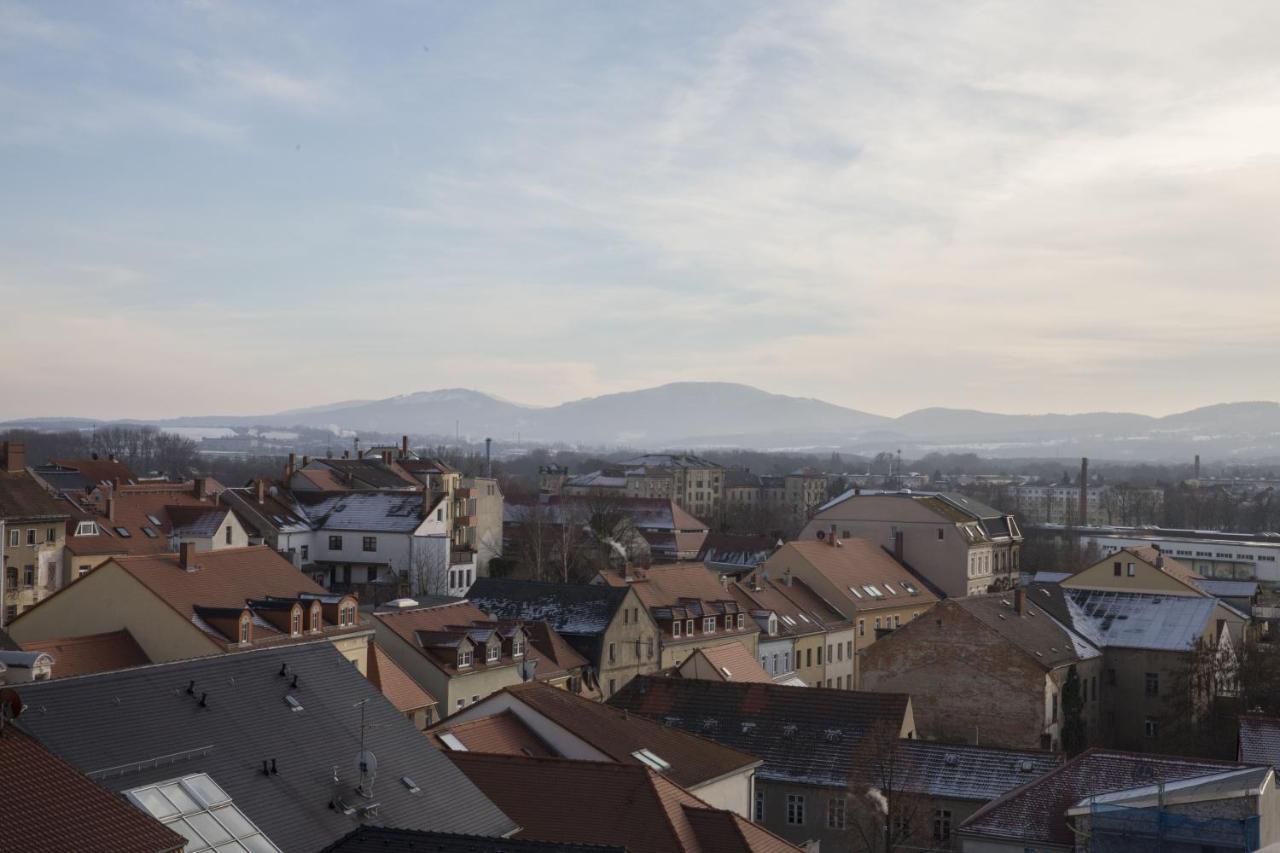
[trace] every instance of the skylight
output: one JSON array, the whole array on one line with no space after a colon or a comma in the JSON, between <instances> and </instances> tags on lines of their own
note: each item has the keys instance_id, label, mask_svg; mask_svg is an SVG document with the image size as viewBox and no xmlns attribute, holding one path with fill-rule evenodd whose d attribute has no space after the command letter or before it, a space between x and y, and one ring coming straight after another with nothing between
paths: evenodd
<instances>
[{"instance_id":1,"label":"skylight","mask_svg":"<svg viewBox=\"0 0 1280 853\"><path fill-rule=\"evenodd\" d=\"M127 797L136 805L187 839L186 853L201 853L207 851L246 851L250 853L281 853L280 849L269 840L232 801L208 774L199 773L126 791Z\"/></svg>"},{"instance_id":2,"label":"skylight","mask_svg":"<svg viewBox=\"0 0 1280 853\"><path fill-rule=\"evenodd\" d=\"M439 735L440 741L453 751L465 752L469 750L455 735L450 732L444 732Z\"/></svg>"},{"instance_id":3,"label":"skylight","mask_svg":"<svg viewBox=\"0 0 1280 853\"><path fill-rule=\"evenodd\" d=\"M861 599L863 596L857 589L852 586L848 587L848 589L856 598Z\"/></svg>"},{"instance_id":4,"label":"skylight","mask_svg":"<svg viewBox=\"0 0 1280 853\"><path fill-rule=\"evenodd\" d=\"M863 585L862 588L868 595L874 598L879 598L884 597L883 592L873 585Z\"/></svg>"},{"instance_id":5,"label":"skylight","mask_svg":"<svg viewBox=\"0 0 1280 853\"><path fill-rule=\"evenodd\" d=\"M886 582L883 585L885 589L892 595L896 595L897 591L890 583Z\"/></svg>"},{"instance_id":6,"label":"skylight","mask_svg":"<svg viewBox=\"0 0 1280 853\"><path fill-rule=\"evenodd\" d=\"M122 538L131 538L131 534L127 528L118 526L113 529Z\"/></svg>"},{"instance_id":7,"label":"skylight","mask_svg":"<svg viewBox=\"0 0 1280 853\"><path fill-rule=\"evenodd\" d=\"M671 765L666 761L651 751L643 748L632 753L632 756L647 766L659 772L664 772L670 769Z\"/></svg>"},{"instance_id":8,"label":"skylight","mask_svg":"<svg viewBox=\"0 0 1280 853\"><path fill-rule=\"evenodd\" d=\"M147 526L142 526L140 529L143 534L149 538L157 538L156 532L151 528Z\"/></svg>"},{"instance_id":9,"label":"skylight","mask_svg":"<svg viewBox=\"0 0 1280 853\"><path fill-rule=\"evenodd\" d=\"M158 527L162 527L162 523L157 516L151 514L147 514L146 517L152 524Z\"/></svg>"},{"instance_id":10,"label":"skylight","mask_svg":"<svg viewBox=\"0 0 1280 853\"><path fill-rule=\"evenodd\" d=\"M918 595L918 590L913 583L904 581L902 584L903 588L911 595Z\"/></svg>"}]
</instances>

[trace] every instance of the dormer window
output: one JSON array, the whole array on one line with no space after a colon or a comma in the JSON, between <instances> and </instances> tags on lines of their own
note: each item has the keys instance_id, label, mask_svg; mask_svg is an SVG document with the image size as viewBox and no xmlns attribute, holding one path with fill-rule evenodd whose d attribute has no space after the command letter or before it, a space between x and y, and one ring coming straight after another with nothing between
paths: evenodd
<instances>
[{"instance_id":1,"label":"dormer window","mask_svg":"<svg viewBox=\"0 0 1280 853\"><path fill-rule=\"evenodd\" d=\"M525 649L525 642L522 634L518 633L514 635L512 643L512 652L513 658L519 658L523 657Z\"/></svg>"},{"instance_id":2,"label":"dormer window","mask_svg":"<svg viewBox=\"0 0 1280 853\"><path fill-rule=\"evenodd\" d=\"M473 661L473 649L468 645L464 645L459 648L458 655L458 668L467 668L471 666Z\"/></svg>"},{"instance_id":3,"label":"dormer window","mask_svg":"<svg viewBox=\"0 0 1280 853\"><path fill-rule=\"evenodd\" d=\"M704 617L703 634L709 634L714 633L716 629L716 621L715 617Z\"/></svg>"},{"instance_id":4,"label":"dormer window","mask_svg":"<svg viewBox=\"0 0 1280 853\"><path fill-rule=\"evenodd\" d=\"M694 635L694 619L687 619L685 625L685 631L686 635L690 637Z\"/></svg>"},{"instance_id":5,"label":"dormer window","mask_svg":"<svg viewBox=\"0 0 1280 853\"><path fill-rule=\"evenodd\" d=\"M492 642L487 645L486 661L490 663L498 661L500 657L500 643L496 642Z\"/></svg>"},{"instance_id":6,"label":"dormer window","mask_svg":"<svg viewBox=\"0 0 1280 853\"><path fill-rule=\"evenodd\" d=\"M96 522L92 521L79 521L74 534L76 536L91 536L98 535L99 531Z\"/></svg>"},{"instance_id":7,"label":"dormer window","mask_svg":"<svg viewBox=\"0 0 1280 853\"><path fill-rule=\"evenodd\" d=\"M291 636L296 637L301 636L303 628L302 627L303 614L300 606L295 606L291 612Z\"/></svg>"},{"instance_id":8,"label":"dormer window","mask_svg":"<svg viewBox=\"0 0 1280 853\"><path fill-rule=\"evenodd\" d=\"M672 636L675 638L679 638L681 635L681 626L682 624L680 620L674 620L672 624Z\"/></svg>"},{"instance_id":9,"label":"dormer window","mask_svg":"<svg viewBox=\"0 0 1280 853\"><path fill-rule=\"evenodd\" d=\"M739 630L744 629L745 625L745 613L739 612L736 616L736 625Z\"/></svg>"},{"instance_id":10,"label":"dormer window","mask_svg":"<svg viewBox=\"0 0 1280 853\"><path fill-rule=\"evenodd\" d=\"M323 626L322 615L322 608L318 602L311 605L310 612L310 630L313 632L320 632Z\"/></svg>"},{"instance_id":11,"label":"dormer window","mask_svg":"<svg viewBox=\"0 0 1280 853\"><path fill-rule=\"evenodd\" d=\"M778 621L776 615L770 614L768 621L768 633L775 636L778 632Z\"/></svg>"},{"instance_id":12,"label":"dormer window","mask_svg":"<svg viewBox=\"0 0 1280 853\"><path fill-rule=\"evenodd\" d=\"M250 614L246 613L241 616L239 625L240 637L240 645L248 645L251 641L251 619Z\"/></svg>"},{"instance_id":13,"label":"dormer window","mask_svg":"<svg viewBox=\"0 0 1280 853\"><path fill-rule=\"evenodd\" d=\"M339 611L339 627L350 627L356 625L356 605L349 600L345 600L340 606Z\"/></svg>"}]
</instances>

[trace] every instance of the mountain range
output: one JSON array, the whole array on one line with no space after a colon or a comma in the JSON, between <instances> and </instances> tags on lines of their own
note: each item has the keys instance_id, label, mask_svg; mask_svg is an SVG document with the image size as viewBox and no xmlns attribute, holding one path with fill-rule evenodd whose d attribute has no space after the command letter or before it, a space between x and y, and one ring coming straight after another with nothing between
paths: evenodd
<instances>
[{"instance_id":1,"label":"mountain range","mask_svg":"<svg viewBox=\"0 0 1280 853\"><path fill-rule=\"evenodd\" d=\"M817 399L773 394L747 385L715 382L680 382L642 390L610 394L544 407L521 405L474 390L456 388L421 392L376 400L353 400L256 416L206 416L147 421L161 427L309 427L336 431L440 438L458 436L476 441L488 436L500 441L646 449L738 447L766 450L833 450L863 453L900 449L912 457L928 452L970 452L999 457L1044 457L1086 455L1115 459L1186 460L1198 452L1208 458L1250 460L1280 459L1280 404L1273 402L1226 403L1161 417L1126 412L1014 415L945 408L925 408L893 418L835 405ZM9 422L6 426L73 428L100 422L89 419L61 418Z\"/></svg>"}]
</instances>

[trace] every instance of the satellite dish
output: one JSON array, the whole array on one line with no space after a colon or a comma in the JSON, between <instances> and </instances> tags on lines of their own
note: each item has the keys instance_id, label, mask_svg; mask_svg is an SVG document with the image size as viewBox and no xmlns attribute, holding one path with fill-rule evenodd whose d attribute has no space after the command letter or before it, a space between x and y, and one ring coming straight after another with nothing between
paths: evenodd
<instances>
[{"instance_id":1,"label":"satellite dish","mask_svg":"<svg viewBox=\"0 0 1280 853\"><path fill-rule=\"evenodd\" d=\"M818 530L816 534L817 539L822 540L826 539L826 532L822 530Z\"/></svg>"},{"instance_id":2,"label":"satellite dish","mask_svg":"<svg viewBox=\"0 0 1280 853\"><path fill-rule=\"evenodd\" d=\"M15 690L7 688L0 690L0 730L10 721L19 717L24 707L23 702Z\"/></svg>"},{"instance_id":3,"label":"satellite dish","mask_svg":"<svg viewBox=\"0 0 1280 853\"><path fill-rule=\"evenodd\" d=\"M364 796L371 796L373 783L376 777L378 764L375 754L368 750L363 750L357 754L355 761L355 770L360 780L359 789Z\"/></svg>"}]
</instances>

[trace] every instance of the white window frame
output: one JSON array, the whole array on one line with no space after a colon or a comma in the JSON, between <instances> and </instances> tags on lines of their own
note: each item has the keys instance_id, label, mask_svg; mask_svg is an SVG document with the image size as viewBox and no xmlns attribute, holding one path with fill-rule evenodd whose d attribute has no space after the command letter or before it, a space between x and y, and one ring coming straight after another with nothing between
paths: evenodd
<instances>
[{"instance_id":1,"label":"white window frame","mask_svg":"<svg viewBox=\"0 0 1280 853\"><path fill-rule=\"evenodd\" d=\"M796 794L788 794L786 802L786 824L792 826L801 826L805 825L805 796Z\"/></svg>"}]
</instances>

